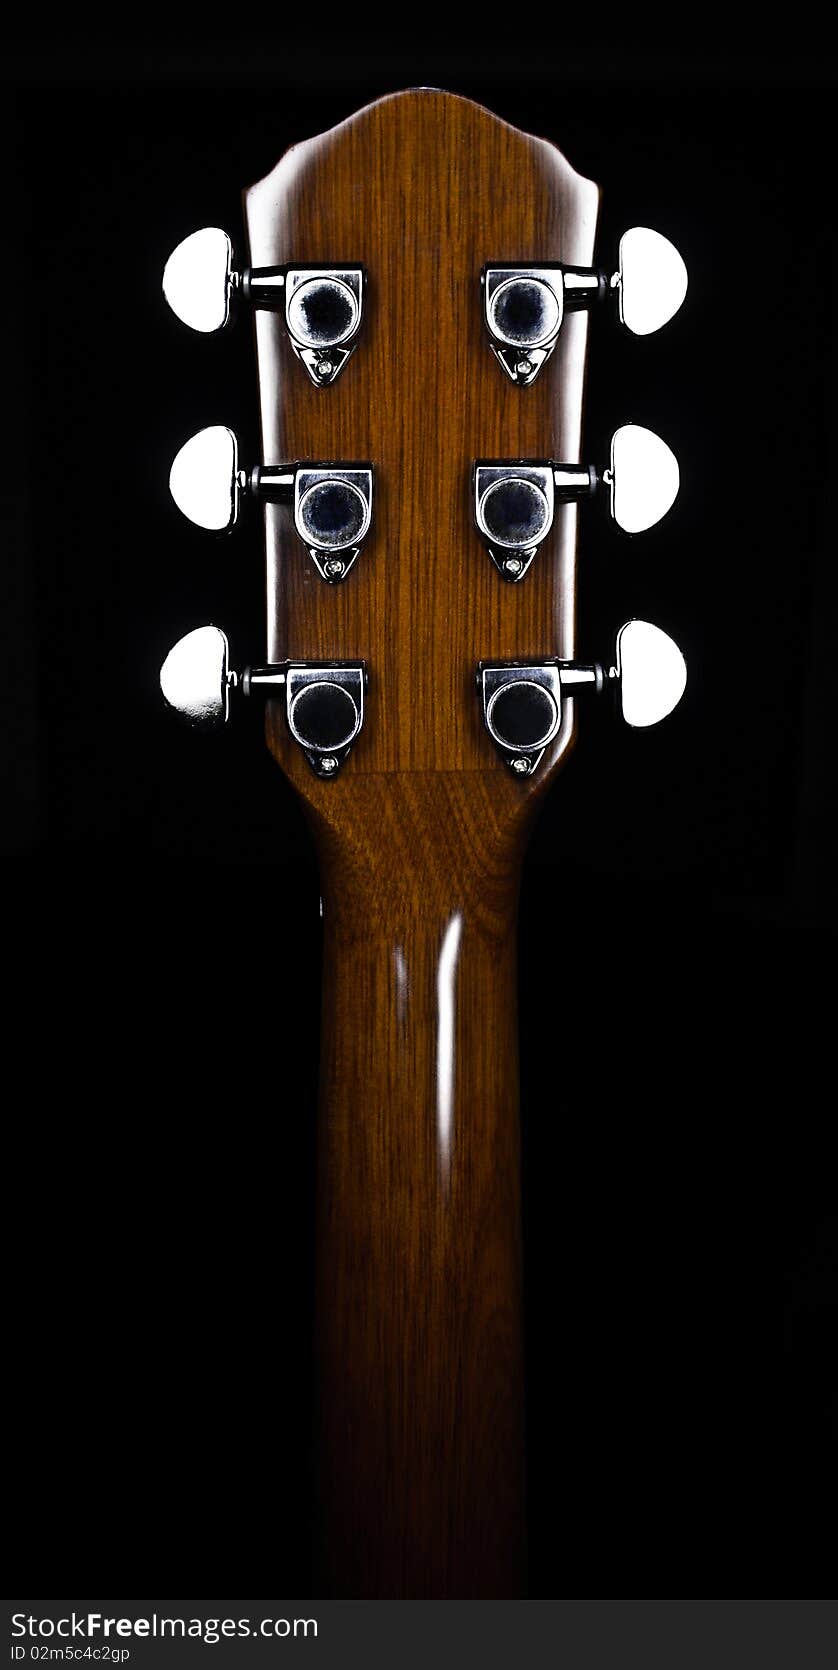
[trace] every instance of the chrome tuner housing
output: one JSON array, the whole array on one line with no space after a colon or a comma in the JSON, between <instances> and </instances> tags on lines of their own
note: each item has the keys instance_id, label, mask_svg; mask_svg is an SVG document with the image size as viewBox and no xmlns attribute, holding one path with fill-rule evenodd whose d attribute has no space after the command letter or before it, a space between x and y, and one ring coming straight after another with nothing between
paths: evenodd
<instances>
[{"instance_id":1,"label":"chrome tuner housing","mask_svg":"<svg viewBox=\"0 0 838 1670\"><path fill-rule=\"evenodd\" d=\"M355 348L361 326L363 305L364 271L361 267L334 268L295 267L285 270L285 310L286 326L293 351L305 366L315 386L328 386L336 380Z\"/></svg>"},{"instance_id":2,"label":"chrome tuner housing","mask_svg":"<svg viewBox=\"0 0 838 1670\"><path fill-rule=\"evenodd\" d=\"M530 386L554 350L565 313L566 298L563 267L558 262L530 266L517 263L503 263L484 266L481 278L484 322L493 351L510 379L519 386ZM594 288L598 291L598 281L593 274Z\"/></svg>"},{"instance_id":3,"label":"chrome tuner housing","mask_svg":"<svg viewBox=\"0 0 838 1670\"><path fill-rule=\"evenodd\" d=\"M323 579L332 584L345 580L354 563L371 525L373 493L373 470L371 465L363 464L355 466L331 465L297 465L295 472L294 495L294 517L296 529Z\"/></svg>"},{"instance_id":4,"label":"chrome tuner housing","mask_svg":"<svg viewBox=\"0 0 838 1670\"><path fill-rule=\"evenodd\" d=\"M597 695L610 688L617 696L623 720L632 728L648 728L666 717L679 703L687 682L686 662L678 646L668 635L650 622L634 619L625 623L617 632L614 665L553 660L477 664L477 682L485 724L491 738L513 772L522 778L532 775L561 726L562 698L572 698L590 689Z\"/></svg>"},{"instance_id":5,"label":"chrome tuner housing","mask_svg":"<svg viewBox=\"0 0 838 1670\"><path fill-rule=\"evenodd\" d=\"M473 473L473 507L475 524L499 573L513 584L524 578L538 549L552 527L556 504L592 496L601 481L609 487L611 517L624 532L635 533L649 529L667 513L678 494L680 479L677 459L665 442L648 429L638 425L624 425L612 435L609 467L600 473L594 467L581 464L562 464L547 460L504 461L476 460Z\"/></svg>"},{"instance_id":6,"label":"chrome tuner housing","mask_svg":"<svg viewBox=\"0 0 838 1670\"><path fill-rule=\"evenodd\" d=\"M289 665L287 670L286 707L289 728L316 775L328 779L333 778L343 764L364 723L365 670L362 664L336 663L322 666L307 664Z\"/></svg>"},{"instance_id":7,"label":"chrome tuner housing","mask_svg":"<svg viewBox=\"0 0 838 1670\"><path fill-rule=\"evenodd\" d=\"M514 774L520 777L530 776L537 768L545 750L560 729L562 696L560 675L556 664L520 661L493 665L481 663L477 670L478 689L481 697L485 725L494 743Z\"/></svg>"},{"instance_id":8,"label":"chrome tuner housing","mask_svg":"<svg viewBox=\"0 0 838 1670\"><path fill-rule=\"evenodd\" d=\"M474 468L474 518L492 561L505 580L512 582L520 581L527 572L540 544L549 532L553 521L555 498L554 471L548 461L509 463L497 461L476 461Z\"/></svg>"},{"instance_id":9,"label":"chrome tuner housing","mask_svg":"<svg viewBox=\"0 0 838 1670\"><path fill-rule=\"evenodd\" d=\"M231 691L239 687L244 696L259 695L269 699L284 695L286 718L291 735L303 751L315 775L328 779L337 775L364 723L366 674L365 663L278 663L248 668L240 675L230 669L227 635L213 625L205 625L188 633L172 647L160 670L160 685L165 702L194 730L209 732L220 729L229 719Z\"/></svg>"},{"instance_id":10,"label":"chrome tuner housing","mask_svg":"<svg viewBox=\"0 0 838 1670\"><path fill-rule=\"evenodd\" d=\"M176 247L166 263L163 276L163 295L178 319L203 335L219 331L230 323L237 299L261 309L283 312L292 350L304 365L314 386L323 387L335 382L357 344L362 320L365 271L361 265L291 265L235 270L233 245L227 233L214 226L193 232Z\"/></svg>"}]
</instances>

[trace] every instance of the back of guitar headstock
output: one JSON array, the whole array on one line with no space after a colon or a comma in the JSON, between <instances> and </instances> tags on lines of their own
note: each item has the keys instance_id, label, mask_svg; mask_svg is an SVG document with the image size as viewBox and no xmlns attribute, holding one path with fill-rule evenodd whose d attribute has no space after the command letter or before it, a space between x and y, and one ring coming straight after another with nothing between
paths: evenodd
<instances>
[{"instance_id":1,"label":"back of guitar headstock","mask_svg":"<svg viewBox=\"0 0 838 1670\"><path fill-rule=\"evenodd\" d=\"M348 786L364 778L489 777L502 822L548 784L573 739L573 697L614 684L629 724L651 724L676 704L686 673L677 647L646 623L630 622L618 635L613 664L573 663L577 502L607 488L614 521L633 534L664 516L678 490L678 463L663 440L635 424L616 430L606 470L582 459L580 437L588 311L614 291L627 328L645 335L677 311L687 285L683 262L665 238L643 227L623 235L616 275L591 267L598 193L550 144L519 132L468 100L423 88L383 99L324 135L296 146L244 197L252 264L234 273L230 239L213 227L186 239L168 263L164 285L171 305L199 330L220 329L240 298L254 306L262 422L262 461L241 470L236 437L224 427L203 431L181 450L171 470L171 492L187 516L215 531L232 527L245 493L265 502L269 664L245 673L242 687L268 697L268 744L307 802L331 824L357 797ZM163 692L199 726L226 719L232 685L225 640L217 633L192 634L162 669ZM341 799L323 797L341 776Z\"/></svg>"},{"instance_id":2,"label":"back of guitar headstock","mask_svg":"<svg viewBox=\"0 0 838 1670\"><path fill-rule=\"evenodd\" d=\"M492 354L484 328L481 272L487 261L592 263L598 188L577 174L551 144L523 135L467 99L423 89L383 99L326 134L295 147L245 198L252 267L350 262L365 268L366 282L357 347L333 385L317 388L299 363L280 315L263 311L256 315L264 459L371 460L375 482L370 533L345 581L325 585L283 507L266 508L268 644L271 661L362 660L368 676L364 724L336 784L317 782L289 733L279 702L270 706L269 747L302 793L330 823L334 796L351 797L355 779L373 774L477 773L492 777L492 793L519 805L532 786L514 778L487 734L476 682L478 661L573 655L577 506L557 511L551 544L520 585L506 583L486 553L473 516L473 465L478 458L579 457L587 320L584 311L566 317L551 363L531 387L517 387ZM545 784L571 743L570 707L532 785Z\"/></svg>"}]
</instances>

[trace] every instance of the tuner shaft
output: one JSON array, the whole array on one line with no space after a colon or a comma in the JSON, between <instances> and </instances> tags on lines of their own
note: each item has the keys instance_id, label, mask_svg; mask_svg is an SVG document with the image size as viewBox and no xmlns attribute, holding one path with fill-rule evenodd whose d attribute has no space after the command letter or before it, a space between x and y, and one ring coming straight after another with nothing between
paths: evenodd
<instances>
[{"instance_id":1,"label":"tuner shaft","mask_svg":"<svg viewBox=\"0 0 838 1670\"><path fill-rule=\"evenodd\" d=\"M558 663L562 690L570 696L576 694L577 689L589 687L598 695L604 689L606 680L611 674L606 672L601 664Z\"/></svg>"},{"instance_id":2,"label":"tuner shaft","mask_svg":"<svg viewBox=\"0 0 838 1670\"><path fill-rule=\"evenodd\" d=\"M243 672L241 681L243 693L247 696L262 693L266 698L283 690L287 682L287 673L285 667L267 664L262 666L249 668Z\"/></svg>"},{"instance_id":3,"label":"tuner shaft","mask_svg":"<svg viewBox=\"0 0 838 1670\"><path fill-rule=\"evenodd\" d=\"M296 470L294 466L286 464L276 465L257 465L250 471L248 483L250 492L271 502L289 503L293 496Z\"/></svg>"},{"instance_id":4,"label":"tuner shaft","mask_svg":"<svg viewBox=\"0 0 838 1670\"><path fill-rule=\"evenodd\" d=\"M574 500L595 493L598 483L598 475L595 467L556 464L553 468L553 474L556 498L562 501Z\"/></svg>"},{"instance_id":5,"label":"tuner shaft","mask_svg":"<svg viewBox=\"0 0 838 1670\"><path fill-rule=\"evenodd\" d=\"M243 300L256 307L271 310L277 309L283 297L286 285L286 270L283 266L246 269L239 275L239 289Z\"/></svg>"},{"instance_id":6,"label":"tuner shaft","mask_svg":"<svg viewBox=\"0 0 838 1670\"><path fill-rule=\"evenodd\" d=\"M609 284L609 277L602 269L563 267L562 274L564 297L564 306L567 311L572 311L590 307L603 300L608 292Z\"/></svg>"}]
</instances>

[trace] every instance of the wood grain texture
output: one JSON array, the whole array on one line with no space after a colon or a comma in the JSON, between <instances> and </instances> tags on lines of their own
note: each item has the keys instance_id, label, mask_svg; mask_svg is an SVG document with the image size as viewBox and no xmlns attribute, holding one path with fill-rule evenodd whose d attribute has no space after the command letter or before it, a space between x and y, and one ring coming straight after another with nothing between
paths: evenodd
<instances>
[{"instance_id":1,"label":"wood grain texture","mask_svg":"<svg viewBox=\"0 0 838 1670\"><path fill-rule=\"evenodd\" d=\"M472 525L471 472L474 458L579 457L587 317L566 318L556 353L531 389L513 387L483 338L479 277L485 261L554 260L591 265L598 193L550 144L518 132L470 101L425 88L381 100L330 132L293 148L244 198L252 264L362 262L369 272L361 343L333 389L313 388L273 316L256 315L264 461L370 459L376 468L373 530L347 583L324 587L283 510L266 507L268 650L270 659L364 659L370 672L366 724L338 781L317 781L288 735L279 706L268 706L267 743L304 798L320 852L326 925L318 1196L319 1593L354 1596L504 1596L524 1590L523 1426L515 931L519 870L531 813L573 740L573 703L537 776L521 784L499 759L483 726L473 678L478 660L573 654L576 508L563 507L525 582L511 587L498 576Z\"/></svg>"},{"instance_id":2,"label":"wood grain texture","mask_svg":"<svg viewBox=\"0 0 838 1670\"><path fill-rule=\"evenodd\" d=\"M325 920L322 1076L318 1201L319 1561L326 1594L349 1596L506 1596L523 1592L525 1550L515 927L518 869L516 845L485 781L478 777L467 803L455 774L367 775L356 839L320 828Z\"/></svg>"}]
</instances>

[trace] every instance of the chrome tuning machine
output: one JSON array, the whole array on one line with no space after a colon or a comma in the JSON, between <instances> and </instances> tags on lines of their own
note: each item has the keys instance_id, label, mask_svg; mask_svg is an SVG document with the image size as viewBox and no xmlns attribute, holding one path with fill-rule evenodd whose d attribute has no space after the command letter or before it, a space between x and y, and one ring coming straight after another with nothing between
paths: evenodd
<instances>
[{"instance_id":1,"label":"chrome tuning machine","mask_svg":"<svg viewBox=\"0 0 838 1670\"><path fill-rule=\"evenodd\" d=\"M229 719L231 693L238 689L245 695L284 696L288 727L316 775L328 779L337 775L363 725L366 675L364 663L310 663L288 662L248 668L239 674L230 668L227 636L219 628L207 624L188 633L173 646L160 669L160 685L165 700L193 729L208 732L220 729Z\"/></svg>"},{"instance_id":2,"label":"chrome tuning machine","mask_svg":"<svg viewBox=\"0 0 838 1670\"><path fill-rule=\"evenodd\" d=\"M624 624L617 633L613 665L554 660L478 664L477 681L487 730L513 772L522 778L532 774L561 727L563 697L569 698L588 690L598 693L610 688L617 695L623 720L633 728L645 728L657 723L673 710L685 690L687 675L685 659L677 645L667 634L650 622L634 619Z\"/></svg>"},{"instance_id":3,"label":"chrome tuning machine","mask_svg":"<svg viewBox=\"0 0 838 1670\"><path fill-rule=\"evenodd\" d=\"M365 275L363 266L292 264L271 267L234 269L234 248L226 231L211 226L192 233L177 246L166 263L163 276L163 295L177 318L201 334L222 330L229 322L238 299L257 308L284 312L286 329L293 349L317 387L334 383L357 344L362 318Z\"/></svg>"},{"instance_id":4,"label":"chrome tuning machine","mask_svg":"<svg viewBox=\"0 0 838 1670\"><path fill-rule=\"evenodd\" d=\"M612 436L609 466L601 472L590 466L539 461L476 461L474 467L474 513L476 525L499 572L512 583L521 580L552 525L556 504L591 496L601 483L609 488L611 517L624 532L637 533L652 527L669 511L681 485L677 460L667 444L652 431L632 423L617 429Z\"/></svg>"},{"instance_id":5,"label":"chrome tuning machine","mask_svg":"<svg viewBox=\"0 0 838 1670\"><path fill-rule=\"evenodd\" d=\"M199 431L179 450L172 464L169 481L171 495L181 512L196 525L212 532L228 532L237 522L242 496L248 494L267 502L292 504L296 532L308 550L322 578L333 585L347 578L372 523L373 469L371 464L292 463L240 469L237 437L230 428L218 424Z\"/></svg>"},{"instance_id":6,"label":"chrome tuning machine","mask_svg":"<svg viewBox=\"0 0 838 1670\"><path fill-rule=\"evenodd\" d=\"M632 227L620 239L617 271L610 275L605 269L575 267L561 263L489 263L481 274L484 321L493 350L510 379L521 387L532 383L555 347L565 312L589 309L612 294L616 296L620 321L634 335L645 336L659 330L679 309L687 292L687 271L682 258L672 242L648 227Z\"/></svg>"}]
</instances>

